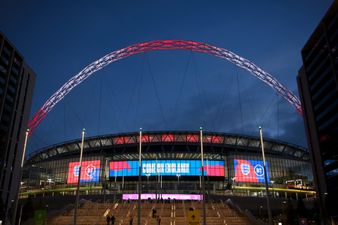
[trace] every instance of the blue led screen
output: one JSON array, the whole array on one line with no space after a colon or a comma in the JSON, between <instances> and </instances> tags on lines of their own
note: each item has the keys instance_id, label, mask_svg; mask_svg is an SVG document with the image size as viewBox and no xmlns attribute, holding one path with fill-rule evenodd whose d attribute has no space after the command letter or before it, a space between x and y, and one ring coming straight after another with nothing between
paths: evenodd
<instances>
[{"instance_id":1,"label":"blue led screen","mask_svg":"<svg viewBox=\"0 0 338 225\"><path fill-rule=\"evenodd\" d=\"M201 160L142 160L142 176L154 176L158 175L163 176L200 176L202 172L201 169ZM138 176L138 161L111 161L109 164L109 173L110 177L133 176ZM212 160L208 160L204 162L205 164L205 176L224 176L224 161Z\"/></svg>"}]
</instances>

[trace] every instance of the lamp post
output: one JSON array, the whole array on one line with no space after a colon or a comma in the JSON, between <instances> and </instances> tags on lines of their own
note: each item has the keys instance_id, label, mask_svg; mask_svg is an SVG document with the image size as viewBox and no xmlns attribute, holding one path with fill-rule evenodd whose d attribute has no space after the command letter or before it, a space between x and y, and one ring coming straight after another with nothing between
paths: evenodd
<instances>
[{"instance_id":1,"label":"lamp post","mask_svg":"<svg viewBox=\"0 0 338 225\"><path fill-rule=\"evenodd\" d=\"M76 193L76 199L74 213L74 225L77 225L77 212L79 201L79 194L80 182L81 174L82 160L84 144L85 129L83 129L82 132L82 138L80 150L79 166L78 171L78 179Z\"/></svg>"},{"instance_id":2,"label":"lamp post","mask_svg":"<svg viewBox=\"0 0 338 225\"><path fill-rule=\"evenodd\" d=\"M204 169L204 160L203 143L203 129L204 128L200 127L200 140L201 156L202 175L202 193L203 197L202 201L203 209L203 225L206 225L206 214L205 197L205 186Z\"/></svg>"},{"instance_id":3,"label":"lamp post","mask_svg":"<svg viewBox=\"0 0 338 225\"><path fill-rule=\"evenodd\" d=\"M142 181L141 183L142 166L142 128L140 128L139 135L139 166L138 183L138 225L141 225L141 189Z\"/></svg>"},{"instance_id":4,"label":"lamp post","mask_svg":"<svg viewBox=\"0 0 338 225\"><path fill-rule=\"evenodd\" d=\"M180 177L181 175L180 174L176 174L177 178L178 178L177 189L178 191L180 182Z\"/></svg>"},{"instance_id":5,"label":"lamp post","mask_svg":"<svg viewBox=\"0 0 338 225\"><path fill-rule=\"evenodd\" d=\"M29 129L27 129L25 135L24 145L23 150L21 163L19 173L19 183L17 191L17 195L15 200L15 204L14 211L12 219L12 224L16 224L16 216L18 207L19 197L21 185L22 173L23 167L25 156L25 154L27 146L28 137L29 133ZM22 209L21 211L20 209L19 223L20 225L21 219Z\"/></svg>"},{"instance_id":6,"label":"lamp post","mask_svg":"<svg viewBox=\"0 0 338 225\"><path fill-rule=\"evenodd\" d=\"M267 174L266 163L264 149L263 134L262 129L263 128L259 127L260 136L260 140L262 153L263 162L264 174L265 181L266 195L267 202L268 218L269 225L272 225L272 217L270 205L269 195L268 178Z\"/></svg>"},{"instance_id":7,"label":"lamp post","mask_svg":"<svg viewBox=\"0 0 338 225\"><path fill-rule=\"evenodd\" d=\"M158 171L158 164L157 155L156 158L156 165L155 167L156 177L155 181L156 179L156 192L155 194L156 200L157 203L160 198L159 196L160 196L159 186L160 184L160 175Z\"/></svg>"}]
</instances>

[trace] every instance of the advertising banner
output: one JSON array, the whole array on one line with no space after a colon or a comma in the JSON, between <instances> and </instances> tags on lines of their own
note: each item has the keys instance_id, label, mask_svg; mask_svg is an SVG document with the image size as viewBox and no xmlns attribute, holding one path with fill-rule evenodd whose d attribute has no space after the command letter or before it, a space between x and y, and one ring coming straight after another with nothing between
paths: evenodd
<instances>
[{"instance_id":1,"label":"advertising banner","mask_svg":"<svg viewBox=\"0 0 338 225\"><path fill-rule=\"evenodd\" d=\"M80 181L81 183L86 182L97 182L99 181L100 173L100 160L94 160L92 161L83 161L82 164L81 174ZM68 175L67 184L75 184L78 182L79 170L79 162L70 162L69 164L68 171Z\"/></svg>"},{"instance_id":2,"label":"advertising banner","mask_svg":"<svg viewBox=\"0 0 338 225\"><path fill-rule=\"evenodd\" d=\"M175 199L176 200L190 200L199 201L203 199L203 196L198 194L151 194L147 193L149 194L141 194L141 199L145 200L150 199L156 199L171 200ZM123 200L138 200L138 194L123 194L122 197Z\"/></svg>"},{"instance_id":3,"label":"advertising banner","mask_svg":"<svg viewBox=\"0 0 338 225\"><path fill-rule=\"evenodd\" d=\"M142 176L178 176L198 176L202 175L202 168L200 160L143 160L141 168L142 172ZM138 176L138 161L111 161L109 164L109 173L110 177L133 176ZM212 160L204 161L205 165L205 176L224 176L224 161Z\"/></svg>"},{"instance_id":4,"label":"advertising banner","mask_svg":"<svg viewBox=\"0 0 338 225\"><path fill-rule=\"evenodd\" d=\"M235 180L233 181L238 182L245 182L260 183L264 183L265 181L263 162L264 161L252 160L234 159ZM268 164L266 161L266 166L268 182L270 182Z\"/></svg>"}]
</instances>

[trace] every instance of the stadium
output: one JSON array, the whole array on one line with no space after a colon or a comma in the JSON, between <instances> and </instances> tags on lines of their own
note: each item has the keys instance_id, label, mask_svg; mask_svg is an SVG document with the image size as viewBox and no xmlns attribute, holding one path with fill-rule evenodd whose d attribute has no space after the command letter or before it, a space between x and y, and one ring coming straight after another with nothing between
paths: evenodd
<instances>
[{"instance_id":1,"label":"stadium","mask_svg":"<svg viewBox=\"0 0 338 225\"><path fill-rule=\"evenodd\" d=\"M267 221L266 204L265 180L260 139L256 137L212 132L203 132L204 179L202 177L200 131L162 131L160 132L142 132L141 140L142 158L140 196L142 200L141 224L156 224L155 219L150 216L152 209L157 208L164 224L187 224L191 208L196 209L202 216L203 184L205 189L207 224L257 224L256 217ZM105 224L105 217L111 213L116 217L118 224L129 224L126 218L132 217L137 220L138 197L139 153L140 148L139 133L135 132L85 138L81 173L79 170L81 139L66 142L47 147L29 155L25 164L20 195L24 205L23 218L29 218L29 215L25 216L27 202L34 202L34 207L49 211L58 211L48 215L48 224L71 224L74 217L74 205L78 180L80 175L79 192L82 200L78 210L79 224ZM311 200L315 195L312 186L313 181L308 152L304 148L283 142L265 138L264 143L267 173L272 213L275 221L283 221L281 215L286 212L286 201L294 210L298 199ZM240 208L250 210L249 214L244 213Z\"/></svg>"},{"instance_id":2,"label":"stadium","mask_svg":"<svg viewBox=\"0 0 338 225\"><path fill-rule=\"evenodd\" d=\"M142 136L137 132L89 137L85 137L84 143L80 140L69 141L44 148L29 155L23 170L20 194L22 201L35 199L36 208L59 209L69 203L73 204L49 220L49 224L71 224L73 215L75 225L78 217L83 218L79 224L104 224L104 219L113 212L120 224L132 224L133 218L137 215L138 224L160 224L155 218L163 217L163 224L200 224L200 215L203 214L203 224L259 224L255 219L250 220L250 214L244 214L239 207L249 209L261 218L267 218L264 207L268 208L269 223L272 224L271 208L275 219L281 208L284 212L294 207L289 204L289 200L308 199L315 196L312 186L313 180L308 152L304 148L272 139L265 139L262 147L260 138L234 134L204 132L203 136L197 131L157 131L152 132L143 132ZM237 55L229 50L194 41L163 40L139 43L110 53L90 64L69 80L46 101L29 122L26 139L53 108L59 102L75 87L97 71L114 62L130 56L145 52L161 50L186 50L209 54L229 61L237 66L246 70L272 88L288 102L302 115L300 100L275 78L248 60ZM160 209L160 214L154 217L153 209ZM78 208L79 194L83 200ZM235 205L232 199L240 199ZM267 198L267 205L263 202ZM266 163L264 159L264 147Z\"/></svg>"},{"instance_id":3,"label":"stadium","mask_svg":"<svg viewBox=\"0 0 338 225\"><path fill-rule=\"evenodd\" d=\"M142 136L142 193L155 194L199 194L201 189L201 156L199 132L144 132ZM206 193L212 195L225 195L231 193L235 195L260 196L265 186L264 174L260 140L256 137L219 133L205 132L203 138ZM134 133L119 134L85 138L81 175L81 195L100 194L137 194L139 149L139 133ZM74 140L45 148L34 153L29 156L25 165L21 195L74 194L74 188L77 184L81 140ZM267 163L267 178L274 197L299 197L297 195L314 195L311 185L313 181L308 153L304 148L275 140L265 139L264 144Z\"/></svg>"}]
</instances>

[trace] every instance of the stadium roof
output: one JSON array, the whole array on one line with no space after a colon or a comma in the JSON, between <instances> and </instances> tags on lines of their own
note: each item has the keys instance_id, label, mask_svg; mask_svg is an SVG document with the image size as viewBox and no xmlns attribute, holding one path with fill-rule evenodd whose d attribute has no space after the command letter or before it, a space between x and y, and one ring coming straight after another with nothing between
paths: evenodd
<instances>
[{"instance_id":1,"label":"stadium roof","mask_svg":"<svg viewBox=\"0 0 338 225\"><path fill-rule=\"evenodd\" d=\"M261 151L260 141L258 137L247 136L235 134L231 134L210 132L203 132L203 140L204 146L221 147L229 149L236 149L259 152ZM158 132L143 132L142 137L142 142L144 146L151 145L192 145L199 146L200 144L199 132L177 131L160 131ZM84 145L84 152L88 151L99 152L103 149L121 148L127 146L133 146L137 147L139 142L139 133L127 133L89 137L85 138ZM81 139L78 139L46 147L30 154L28 158L27 162L31 163L54 159L63 155L76 154L80 152ZM305 148L288 143L270 139L264 139L264 149L267 154L272 154L281 155L301 160L309 160L309 154ZM142 157L147 158L147 156Z\"/></svg>"}]
</instances>

